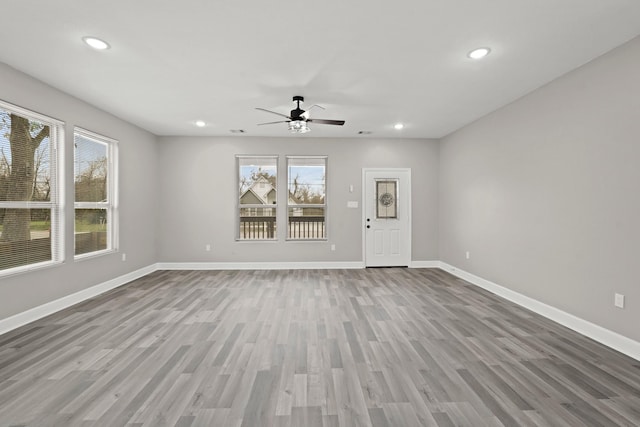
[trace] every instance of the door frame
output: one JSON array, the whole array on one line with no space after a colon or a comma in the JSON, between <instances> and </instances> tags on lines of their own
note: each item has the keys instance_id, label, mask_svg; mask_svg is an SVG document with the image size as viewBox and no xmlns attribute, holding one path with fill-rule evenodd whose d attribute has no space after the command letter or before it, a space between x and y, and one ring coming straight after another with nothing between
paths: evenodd
<instances>
[{"instance_id":1,"label":"door frame","mask_svg":"<svg viewBox=\"0 0 640 427\"><path fill-rule=\"evenodd\" d=\"M411 168L384 168L379 167L375 168L362 168L362 203L361 201L362 211L361 227L362 233L362 258L365 269L367 266L367 234L366 229L367 207L366 176L368 172L381 173L389 172L390 173L406 173L408 177L407 188L408 186L407 197L407 206L408 214L407 223L408 231L407 236L408 240L407 244L408 256L408 267L411 267L412 257L412 224L411 205L412 197L411 174Z\"/></svg>"}]
</instances>

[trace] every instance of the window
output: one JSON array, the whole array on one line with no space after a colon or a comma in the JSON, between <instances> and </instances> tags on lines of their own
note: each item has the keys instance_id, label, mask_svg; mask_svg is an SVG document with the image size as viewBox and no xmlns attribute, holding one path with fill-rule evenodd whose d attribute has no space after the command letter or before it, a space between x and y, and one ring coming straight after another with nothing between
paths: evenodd
<instances>
[{"instance_id":1,"label":"window","mask_svg":"<svg viewBox=\"0 0 640 427\"><path fill-rule=\"evenodd\" d=\"M327 157L301 157L287 156L288 181L287 238L291 240L311 240L326 239L326 169Z\"/></svg>"},{"instance_id":2,"label":"window","mask_svg":"<svg viewBox=\"0 0 640 427\"><path fill-rule=\"evenodd\" d=\"M239 215L238 240L274 240L277 236L276 218L277 208L277 156L238 156L238 211Z\"/></svg>"},{"instance_id":3,"label":"window","mask_svg":"<svg viewBox=\"0 0 640 427\"><path fill-rule=\"evenodd\" d=\"M64 253L62 233L60 179L58 146L63 139L63 123L45 116L0 101L0 276L62 262Z\"/></svg>"},{"instance_id":4,"label":"window","mask_svg":"<svg viewBox=\"0 0 640 427\"><path fill-rule=\"evenodd\" d=\"M74 235L75 248L74 252L76 257L86 255L112 251L117 249L117 220L116 177L117 141L113 140L82 129L76 128L74 132L74 164L75 208Z\"/></svg>"}]
</instances>

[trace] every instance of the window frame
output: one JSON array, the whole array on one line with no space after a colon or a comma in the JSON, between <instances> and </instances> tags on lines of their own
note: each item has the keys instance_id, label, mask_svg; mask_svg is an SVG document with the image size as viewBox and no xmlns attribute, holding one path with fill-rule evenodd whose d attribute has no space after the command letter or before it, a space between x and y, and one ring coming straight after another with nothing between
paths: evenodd
<instances>
[{"instance_id":1,"label":"window frame","mask_svg":"<svg viewBox=\"0 0 640 427\"><path fill-rule=\"evenodd\" d=\"M62 264L65 258L64 217L64 157L65 123L62 121L13 104L0 99L0 109L24 117L31 121L37 121L49 127L49 138L50 149L49 164L50 184L49 201L0 201L0 209L47 209L51 211L50 228L50 242L51 256L50 260L21 265L0 270L0 278L12 275L57 265Z\"/></svg>"},{"instance_id":2,"label":"window frame","mask_svg":"<svg viewBox=\"0 0 640 427\"><path fill-rule=\"evenodd\" d=\"M75 125L73 135L74 146L73 157L74 166L76 161L76 153L75 144L76 136L88 139L101 144L105 144L107 148L107 178L106 182L107 190L107 202L79 202L75 200L75 166L74 169L74 196L73 201L74 205L73 216L74 230L73 234L74 254L74 260L76 261L112 253L119 251L119 215L118 192L118 141L114 139L77 126ZM107 215L106 248L79 254L75 254L76 246L76 209L106 209Z\"/></svg>"},{"instance_id":3,"label":"window frame","mask_svg":"<svg viewBox=\"0 0 640 427\"><path fill-rule=\"evenodd\" d=\"M286 155L286 191L287 196L286 213L286 241L293 242L311 242L315 241L320 242L325 242L329 240L328 233L328 217L327 213L328 199L328 184L328 155ZM291 205L289 195L290 175L290 160L303 160L301 159L324 160L324 204L301 204ZM290 237L290 208L322 208L324 220L323 222L324 232L324 237L300 238Z\"/></svg>"},{"instance_id":4,"label":"window frame","mask_svg":"<svg viewBox=\"0 0 640 427\"><path fill-rule=\"evenodd\" d=\"M238 242L271 242L278 241L279 228L278 225L278 217L279 205L278 201L280 191L278 190L279 184L279 163L280 159L278 155L246 155L236 155L236 207L235 216L236 220L235 233L235 240ZM276 184L273 188L275 189L276 193L275 203L270 205L260 204L240 204L242 194L241 191L241 161L255 159L257 163L265 159L272 160L275 167ZM274 228L273 237L255 238L242 238L240 229L242 221L241 209L273 209L273 224ZM256 219L261 216L256 215Z\"/></svg>"}]
</instances>

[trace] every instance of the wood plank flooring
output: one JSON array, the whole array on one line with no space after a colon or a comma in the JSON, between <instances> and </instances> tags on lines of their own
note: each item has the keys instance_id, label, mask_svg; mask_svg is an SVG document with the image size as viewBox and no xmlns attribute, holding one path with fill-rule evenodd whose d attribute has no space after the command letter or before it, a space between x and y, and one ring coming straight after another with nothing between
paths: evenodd
<instances>
[{"instance_id":1,"label":"wood plank flooring","mask_svg":"<svg viewBox=\"0 0 640 427\"><path fill-rule=\"evenodd\" d=\"M0 426L287 426L296 427L371 426L640 426L640 363L437 269L385 268L356 270L231 271L159 271L103 295L1 336L0 341Z\"/></svg>"}]
</instances>

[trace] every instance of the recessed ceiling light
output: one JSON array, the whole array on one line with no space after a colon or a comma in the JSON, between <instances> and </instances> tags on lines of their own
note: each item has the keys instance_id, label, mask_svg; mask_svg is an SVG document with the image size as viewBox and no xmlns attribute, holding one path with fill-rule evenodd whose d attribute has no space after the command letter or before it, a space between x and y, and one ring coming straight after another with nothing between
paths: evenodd
<instances>
[{"instance_id":1,"label":"recessed ceiling light","mask_svg":"<svg viewBox=\"0 0 640 427\"><path fill-rule=\"evenodd\" d=\"M196 122L195 120L195 125L198 127L205 127L206 123L205 122L201 120L197 120Z\"/></svg>"},{"instance_id":2,"label":"recessed ceiling light","mask_svg":"<svg viewBox=\"0 0 640 427\"><path fill-rule=\"evenodd\" d=\"M108 43L100 39L94 37L86 36L88 37L83 37L83 41L88 45L93 48L97 50L105 50L109 48L110 46Z\"/></svg>"},{"instance_id":3,"label":"recessed ceiling light","mask_svg":"<svg viewBox=\"0 0 640 427\"><path fill-rule=\"evenodd\" d=\"M399 130L403 129L404 125L402 123L398 123L394 125L394 129Z\"/></svg>"},{"instance_id":4,"label":"recessed ceiling light","mask_svg":"<svg viewBox=\"0 0 640 427\"><path fill-rule=\"evenodd\" d=\"M490 49L485 47L481 48L478 48L473 50L468 53L468 57L472 59L480 59L486 56L490 53Z\"/></svg>"}]
</instances>

